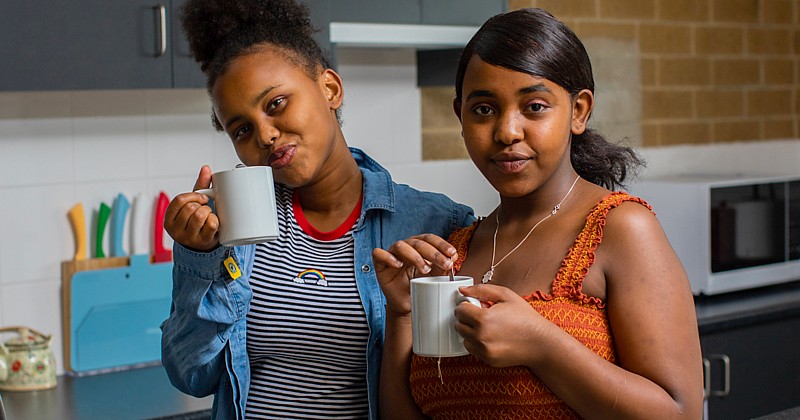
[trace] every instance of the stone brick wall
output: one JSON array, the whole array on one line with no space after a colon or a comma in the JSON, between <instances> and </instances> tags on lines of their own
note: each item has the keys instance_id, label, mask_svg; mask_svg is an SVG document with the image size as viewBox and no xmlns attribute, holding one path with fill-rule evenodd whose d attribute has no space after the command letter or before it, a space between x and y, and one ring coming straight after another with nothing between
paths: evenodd
<instances>
[{"instance_id":1,"label":"stone brick wall","mask_svg":"<svg viewBox=\"0 0 800 420\"><path fill-rule=\"evenodd\" d=\"M586 44L594 65L599 101L605 93L620 92L620 87L604 88L605 77L626 66L630 70L630 59L617 63L595 47L608 40L627 43L638 63L639 86L627 100L639 107L638 127L627 125L625 131L609 137L624 137L631 145L662 146L678 144L702 144L794 138L800 136L800 6L800 0L509 0L509 9L540 7L548 10L571 27ZM616 122L593 117L593 122L601 128L614 127ZM435 149L426 139L426 127L423 120L423 158L427 149ZM599 111L606 104L598 103ZM428 112L423 105L423 115Z\"/></svg>"}]
</instances>

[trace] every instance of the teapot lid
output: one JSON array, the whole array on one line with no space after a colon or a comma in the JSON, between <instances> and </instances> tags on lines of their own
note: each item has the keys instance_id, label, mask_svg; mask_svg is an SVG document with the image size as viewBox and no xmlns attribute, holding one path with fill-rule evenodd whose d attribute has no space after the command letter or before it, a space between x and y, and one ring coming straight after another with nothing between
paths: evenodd
<instances>
[{"instance_id":1,"label":"teapot lid","mask_svg":"<svg viewBox=\"0 0 800 420\"><path fill-rule=\"evenodd\" d=\"M50 339L50 335L45 335L33 329L24 327L11 327L9 328L4 328L0 329L0 332L9 331L16 331L19 336L8 339L5 343L8 346L28 346L48 344Z\"/></svg>"}]
</instances>

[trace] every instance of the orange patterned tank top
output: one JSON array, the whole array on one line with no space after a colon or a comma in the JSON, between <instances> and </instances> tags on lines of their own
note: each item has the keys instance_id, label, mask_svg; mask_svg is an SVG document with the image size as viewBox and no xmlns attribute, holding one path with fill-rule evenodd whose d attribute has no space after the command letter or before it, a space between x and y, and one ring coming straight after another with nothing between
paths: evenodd
<instances>
[{"instance_id":1,"label":"orange patterned tank top","mask_svg":"<svg viewBox=\"0 0 800 420\"><path fill-rule=\"evenodd\" d=\"M532 419L570 419L579 418L577 414L555 395L526 367L493 368L472 355L438 358L413 355L410 376L410 385L414 399L423 412L435 419ZM563 261L549 294L538 291L523 298L545 318L559 326L596 353L612 363L616 363L616 356L604 302L597 298L582 294L582 282L595 257L594 252L602 240L603 229L608 211L625 201L637 202L651 208L642 200L620 191L608 195L596 205L587 217L585 225ZM459 260L455 265L457 271L463 263L470 240L478 222L459 230L451 235L449 242L458 249Z\"/></svg>"}]
</instances>

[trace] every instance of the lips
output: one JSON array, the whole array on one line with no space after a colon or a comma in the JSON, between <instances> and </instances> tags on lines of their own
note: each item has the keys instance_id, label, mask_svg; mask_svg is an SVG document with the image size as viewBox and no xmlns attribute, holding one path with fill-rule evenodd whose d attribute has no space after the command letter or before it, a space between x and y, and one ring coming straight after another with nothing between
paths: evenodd
<instances>
[{"instance_id":1,"label":"lips","mask_svg":"<svg viewBox=\"0 0 800 420\"><path fill-rule=\"evenodd\" d=\"M273 151L268 160L268 165L277 170L282 168L290 164L295 154L296 150L296 145L285 145Z\"/></svg>"},{"instance_id":2,"label":"lips","mask_svg":"<svg viewBox=\"0 0 800 420\"><path fill-rule=\"evenodd\" d=\"M531 158L529 156L518 153L510 152L503 152L492 157L492 161L497 165L501 172L510 173L515 173L521 171Z\"/></svg>"}]
</instances>

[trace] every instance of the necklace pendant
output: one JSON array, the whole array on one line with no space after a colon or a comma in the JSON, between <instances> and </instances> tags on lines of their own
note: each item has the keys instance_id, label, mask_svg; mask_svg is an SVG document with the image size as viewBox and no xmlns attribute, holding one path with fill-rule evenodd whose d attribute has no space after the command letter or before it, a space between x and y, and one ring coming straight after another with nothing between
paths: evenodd
<instances>
[{"instance_id":1,"label":"necklace pendant","mask_svg":"<svg viewBox=\"0 0 800 420\"><path fill-rule=\"evenodd\" d=\"M483 276L481 282L484 284L488 283L491 281L493 274L494 271L493 268L490 268Z\"/></svg>"}]
</instances>

